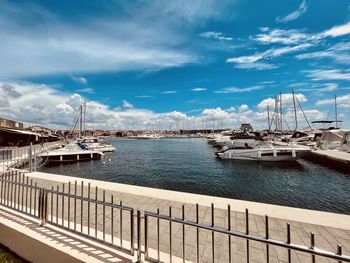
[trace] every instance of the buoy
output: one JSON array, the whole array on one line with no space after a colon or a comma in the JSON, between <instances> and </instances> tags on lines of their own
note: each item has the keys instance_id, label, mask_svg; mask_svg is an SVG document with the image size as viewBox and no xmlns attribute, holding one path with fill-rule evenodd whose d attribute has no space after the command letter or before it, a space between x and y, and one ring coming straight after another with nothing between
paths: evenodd
<instances>
[{"instance_id":1,"label":"buoy","mask_svg":"<svg viewBox=\"0 0 350 263\"><path fill-rule=\"evenodd\" d=\"M111 159L108 159L109 162L111 162Z\"/></svg>"}]
</instances>

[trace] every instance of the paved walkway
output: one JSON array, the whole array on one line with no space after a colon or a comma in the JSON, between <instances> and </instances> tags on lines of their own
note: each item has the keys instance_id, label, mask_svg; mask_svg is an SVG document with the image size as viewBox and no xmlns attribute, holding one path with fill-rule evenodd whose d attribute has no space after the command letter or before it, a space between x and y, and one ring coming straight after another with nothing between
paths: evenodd
<instances>
[{"instance_id":1,"label":"paved walkway","mask_svg":"<svg viewBox=\"0 0 350 263\"><path fill-rule=\"evenodd\" d=\"M231 203L231 226L233 230L245 231L245 214L242 209L242 205L246 204L255 213L249 215L249 232L257 235L265 236L265 223L264 214L271 215L269 222L270 238L280 240L286 240L287 232L287 221L291 226L291 237L292 243L310 246L310 232L314 233L317 247L325 250L336 251L336 244L342 244L344 254L350 254L350 216L299 209L268 205L242 201L181 193L176 196L176 192L110 183L71 177L37 173L28 174L39 186L49 188L53 187L62 190L64 184L65 192L68 192L68 181L71 181L71 193L75 192L74 180L78 180L77 194L81 196L81 180L84 180L83 196L88 197L87 184L91 181L90 197L95 198L95 186L99 186L97 198L103 200L102 189L105 189L105 195L106 201L110 201L113 194L114 203L121 201L126 205L144 211L151 211L156 212L158 208L161 214L168 214L170 205L172 209L172 216L181 217L181 208L184 203L186 219L195 220L195 203L199 200L200 205L199 212L199 223L211 223L211 209L208 205L208 201L212 200L215 205L214 221L216 226L228 227L228 214L225 208L227 203ZM107 208L103 211L102 205L97 207L97 224L95 225L95 204L90 204L90 217L87 216L88 203L83 201L83 216L81 217L81 205L79 200L76 204L76 225L78 229L82 218L83 233L87 233L88 222L91 228L89 234L94 235L95 226L99 229L98 235L102 234L104 225L107 240L119 245L121 235L124 242L123 246L127 247L130 241L130 217L127 211L122 213L123 223L122 230L120 230L120 210ZM205 230L199 230L199 248L200 262L212 262L212 233ZM228 237L222 234L215 234L214 258L216 262L228 262L229 250ZM160 220L160 239L161 261L169 262L170 237L169 222ZM196 230L192 227L185 227L185 258L189 261L196 261ZM171 227L172 255L179 258L183 258L182 235L182 226L174 222ZM246 262L247 252L247 245L245 240L233 237L231 240L232 262ZM266 246L260 243L250 241L249 246L250 262L266 262ZM150 256L157 258L157 223L155 219L149 219L149 238ZM286 249L270 246L270 262L288 262L288 255ZM70 217L66 216L64 224L68 226L68 220L71 228L74 228L74 201L64 197L65 211L70 202ZM58 209L58 223L61 224L62 198L57 201L53 195L52 219L55 223L56 209ZM311 257L302 253L292 251L292 262L309 262ZM318 257L317 257L317 262L337 262ZM49 220L51 215L51 199L49 195ZM106 221L103 225L103 212L106 217ZM316 224L306 223L313 220ZM114 222L112 228L112 217Z\"/></svg>"}]
</instances>

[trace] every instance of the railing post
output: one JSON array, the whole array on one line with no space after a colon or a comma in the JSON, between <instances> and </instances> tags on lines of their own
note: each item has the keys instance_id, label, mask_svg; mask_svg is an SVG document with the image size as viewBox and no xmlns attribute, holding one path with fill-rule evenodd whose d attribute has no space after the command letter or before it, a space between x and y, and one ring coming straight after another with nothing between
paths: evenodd
<instances>
[{"instance_id":1,"label":"railing post","mask_svg":"<svg viewBox=\"0 0 350 263\"><path fill-rule=\"evenodd\" d=\"M34 171L35 173L37 168L36 155L36 148L35 146L33 151L34 163Z\"/></svg>"},{"instance_id":2,"label":"railing post","mask_svg":"<svg viewBox=\"0 0 350 263\"><path fill-rule=\"evenodd\" d=\"M141 262L141 213L139 209L137 211L137 262Z\"/></svg>"},{"instance_id":3,"label":"railing post","mask_svg":"<svg viewBox=\"0 0 350 263\"><path fill-rule=\"evenodd\" d=\"M30 143L29 150L29 172L32 172L32 143Z\"/></svg>"},{"instance_id":4,"label":"railing post","mask_svg":"<svg viewBox=\"0 0 350 263\"><path fill-rule=\"evenodd\" d=\"M40 225L42 226L43 225L42 216L42 189L39 190L38 206L38 217L40 221ZM35 201L36 203L36 200Z\"/></svg>"},{"instance_id":5,"label":"railing post","mask_svg":"<svg viewBox=\"0 0 350 263\"><path fill-rule=\"evenodd\" d=\"M48 204L47 199L48 201L48 196L47 191L43 190L45 189L40 188L39 192L39 196L38 215L40 222L40 226L42 226L46 224L48 215Z\"/></svg>"}]
</instances>

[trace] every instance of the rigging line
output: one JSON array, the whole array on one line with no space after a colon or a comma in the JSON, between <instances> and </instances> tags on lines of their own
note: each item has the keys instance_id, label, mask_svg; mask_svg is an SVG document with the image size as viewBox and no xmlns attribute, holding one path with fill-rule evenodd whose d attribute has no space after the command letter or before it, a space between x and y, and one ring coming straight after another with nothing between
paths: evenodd
<instances>
[{"instance_id":1,"label":"rigging line","mask_svg":"<svg viewBox=\"0 0 350 263\"><path fill-rule=\"evenodd\" d=\"M328 120L330 114L333 109L333 105L336 103L334 101L331 105L327 115L326 120ZM326 126L326 124L324 124L323 127L324 129Z\"/></svg>"},{"instance_id":2,"label":"rigging line","mask_svg":"<svg viewBox=\"0 0 350 263\"><path fill-rule=\"evenodd\" d=\"M309 122L303 109L297 97L296 98L296 99L301 110L308 125L311 130L312 128Z\"/></svg>"},{"instance_id":3,"label":"rigging line","mask_svg":"<svg viewBox=\"0 0 350 263\"><path fill-rule=\"evenodd\" d=\"M285 117L285 115L283 115L283 118L285 122L288 129L289 131L290 129L289 125Z\"/></svg>"},{"instance_id":4,"label":"rigging line","mask_svg":"<svg viewBox=\"0 0 350 263\"><path fill-rule=\"evenodd\" d=\"M74 133L73 132L76 128L79 120L80 118L80 112L81 106L80 106L76 114L75 118L73 122L72 129L71 127L70 133Z\"/></svg>"}]
</instances>

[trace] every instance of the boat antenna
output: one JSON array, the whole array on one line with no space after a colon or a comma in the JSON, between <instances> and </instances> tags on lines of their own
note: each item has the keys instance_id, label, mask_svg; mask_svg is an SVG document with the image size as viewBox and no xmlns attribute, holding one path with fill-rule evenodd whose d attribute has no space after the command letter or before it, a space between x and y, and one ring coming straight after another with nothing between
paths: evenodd
<instances>
[{"instance_id":1,"label":"boat antenna","mask_svg":"<svg viewBox=\"0 0 350 263\"><path fill-rule=\"evenodd\" d=\"M338 120L337 105L337 96L335 95L334 97L335 111L336 127L337 129L338 127Z\"/></svg>"},{"instance_id":2,"label":"boat antenna","mask_svg":"<svg viewBox=\"0 0 350 263\"><path fill-rule=\"evenodd\" d=\"M295 125L295 130L299 129L298 128L297 112L296 109L295 96L294 89L292 89L293 102L294 108Z\"/></svg>"}]
</instances>

